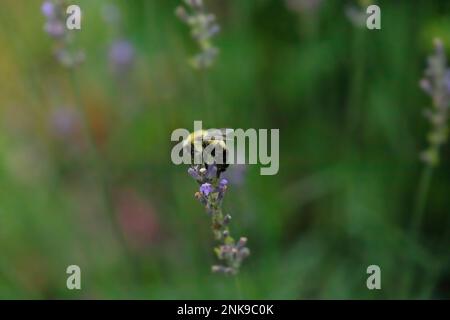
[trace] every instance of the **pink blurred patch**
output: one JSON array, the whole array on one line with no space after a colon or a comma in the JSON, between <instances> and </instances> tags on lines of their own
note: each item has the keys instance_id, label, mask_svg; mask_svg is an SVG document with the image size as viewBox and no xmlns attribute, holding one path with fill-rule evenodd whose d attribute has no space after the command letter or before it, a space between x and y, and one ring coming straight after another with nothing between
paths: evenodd
<instances>
[{"instance_id":1,"label":"pink blurred patch","mask_svg":"<svg viewBox=\"0 0 450 320\"><path fill-rule=\"evenodd\" d=\"M130 246L136 249L143 249L154 244L158 241L160 233L160 227L156 211L148 200L140 196L136 191L127 188L120 190L116 193L116 206L118 213L118 217L119 223L126 240Z\"/></svg>"}]
</instances>

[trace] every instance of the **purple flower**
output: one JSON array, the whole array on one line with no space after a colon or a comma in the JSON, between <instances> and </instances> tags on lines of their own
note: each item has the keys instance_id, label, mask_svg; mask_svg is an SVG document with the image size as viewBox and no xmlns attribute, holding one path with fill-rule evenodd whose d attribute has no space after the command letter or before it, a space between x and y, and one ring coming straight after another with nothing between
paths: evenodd
<instances>
[{"instance_id":1,"label":"purple flower","mask_svg":"<svg viewBox=\"0 0 450 320\"><path fill-rule=\"evenodd\" d=\"M199 191L200 189L200 191L203 195L208 196L213 190L212 185L209 183L205 183L201 185Z\"/></svg>"},{"instance_id":2,"label":"purple flower","mask_svg":"<svg viewBox=\"0 0 450 320\"><path fill-rule=\"evenodd\" d=\"M63 36L65 32L65 28L64 23L58 20L51 19L45 24L44 29L51 37L55 38L59 38Z\"/></svg>"},{"instance_id":3,"label":"purple flower","mask_svg":"<svg viewBox=\"0 0 450 320\"><path fill-rule=\"evenodd\" d=\"M218 200L221 201L222 201L223 198L227 187L228 181L227 179L221 179L218 184L217 188L218 192Z\"/></svg>"},{"instance_id":4,"label":"purple flower","mask_svg":"<svg viewBox=\"0 0 450 320\"><path fill-rule=\"evenodd\" d=\"M199 180L201 178L197 170L193 168L189 168L188 171L188 172L194 179Z\"/></svg>"},{"instance_id":5,"label":"purple flower","mask_svg":"<svg viewBox=\"0 0 450 320\"><path fill-rule=\"evenodd\" d=\"M84 61L84 52L71 46L73 41L68 32L66 32L65 17L65 7L63 1L53 1L47 0L42 3L41 10L46 19L44 26L44 30L50 37L54 39L54 54L57 61L62 65L69 68L75 67Z\"/></svg>"},{"instance_id":6,"label":"purple flower","mask_svg":"<svg viewBox=\"0 0 450 320\"><path fill-rule=\"evenodd\" d=\"M246 165L244 164L236 164L232 166L224 173L224 175L228 180L231 185L239 186L243 185L245 180L247 169Z\"/></svg>"},{"instance_id":7,"label":"purple flower","mask_svg":"<svg viewBox=\"0 0 450 320\"><path fill-rule=\"evenodd\" d=\"M228 182L228 180L226 179L221 179L219 183L219 186L223 188L223 187L227 186Z\"/></svg>"},{"instance_id":8,"label":"purple flower","mask_svg":"<svg viewBox=\"0 0 450 320\"><path fill-rule=\"evenodd\" d=\"M50 1L46 1L42 4L41 9L41 10L43 14L45 17L50 18L54 16L55 14L55 9L54 4Z\"/></svg>"},{"instance_id":9,"label":"purple flower","mask_svg":"<svg viewBox=\"0 0 450 320\"><path fill-rule=\"evenodd\" d=\"M51 124L52 130L56 136L65 139L72 137L76 134L79 129L80 125L80 118L78 113L74 109L65 107L62 107L57 109L52 112L51 117Z\"/></svg>"},{"instance_id":10,"label":"purple flower","mask_svg":"<svg viewBox=\"0 0 450 320\"><path fill-rule=\"evenodd\" d=\"M135 55L135 50L132 44L126 40L119 40L114 42L111 47L109 53L109 60L112 67L114 71L119 72L119 73L128 71L133 63Z\"/></svg>"},{"instance_id":11,"label":"purple flower","mask_svg":"<svg viewBox=\"0 0 450 320\"><path fill-rule=\"evenodd\" d=\"M62 9L60 6L55 5L55 3L51 1L44 1L41 7L41 11L46 18L46 22L44 28L45 32L47 32L51 37L56 38L60 38L64 35L65 31L65 26L60 14L59 14Z\"/></svg>"},{"instance_id":12,"label":"purple flower","mask_svg":"<svg viewBox=\"0 0 450 320\"><path fill-rule=\"evenodd\" d=\"M207 170L207 174L206 175L208 179L214 179L212 178L216 177L217 173L217 166L215 165L209 165Z\"/></svg>"}]
</instances>

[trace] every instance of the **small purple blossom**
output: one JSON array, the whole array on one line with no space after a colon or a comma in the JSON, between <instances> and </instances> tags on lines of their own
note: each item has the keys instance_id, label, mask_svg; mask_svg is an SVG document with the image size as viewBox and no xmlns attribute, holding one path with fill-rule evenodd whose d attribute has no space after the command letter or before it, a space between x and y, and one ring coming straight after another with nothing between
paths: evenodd
<instances>
[{"instance_id":1,"label":"small purple blossom","mask_svg":"<svg viewBox=\"0 0 450 320\"><path fill-rule=\"evenodd\" d=\"M65 35L66 31L64 16L64 12L61 4L57 3L53 1L47 0L42 4L41 9L42 13L46 19L44 27L45 32L51 37L56 39L60 39Z\"/></svg>"},{"instance_id":2,"label":"small purple blossom","mask_svg":"<svg viewBox=\"0 0 450 320\"><path fill-rule=\"evenodd\" d=\"M224 177L226 177L230 184L230 185L237 186L241 186L244 184L246 176L247 170L247 166L244 164L236 164L229 168L230 169L225 172Z\"/></svg>"},{"instance_id":3,"label":"small purple blossom","mask_svg":"<svg viewBox=\"0 0 450 320\"><path fill-rule=\"evenodd\" d=\"M219 193L219 198L222 199L227 188L228 182L228 180L226 179L221 179L219 182L217 189L218 189Z\"/></svg>"},{"instance_id":4,"label":"small purple blossom","mask_svg":"<svg viewBox=\"0 0 450 320\"><path fill-rule=\"evenodd\" d=\"M109 53L109 59L112 70L118 73L123 73L128 71L131 67L134 61L135 55L135 50L133 45L129 41L121 39L114 42L110 48Z\"/></svg>"},{"instance_id":5,"label":"small purple blossom","mask_svg":"<svg viewBox=\"0 0 450 320\"><path fill-rule=\"evenodd\" d=\"M49 18L54 16L55 14L55 8L54 4L50 1L46 1L42 4L41 9L41 11L45 17Z\"/></svg>"},{"instance_id":6,"label":"small purple blossom","mask_svg":"<svg viewBox=\"0 0 450 320\"><path fill-rule=\"evenodd\" d=\"M67 139L74 136L78 132L80 128L81 122L80 115L76 111L76 109L66 107L62 107L53 111L51 115L51 128L54 134L58 137L63 139Z\"/></svg>"},{"instance_id":7,"label":"small purple blossom","mask_svg":"<svg viewBox=\"0 0 450 320\"><path fill-rule=\"evenodd\" d=\"M199 191L200 189L200 191L203 195L208 196L211 192L212 194L213 189L211 184L207 183L205 183L201 185Z\"/></svg>"},{"instance_id":8,"label":"small purple blossom","mask_svg":"<svg viewBox=\"0 0 450 320\"><path fill-rule=\"evenodd\" d=\"M223 187L227 186L228 182L228 180L226 179L221 179L219 183L219 186Z\"/></svg>"},{"instance_id":9,"label":"small purple blossom","mask_svg":"<svg viewBox=\"0 0 450 320\"><path fill-rule=\"evenodd\" d=\"M227 179L221 179L218 184L217 188L218 194L218 200L221 201L222 201L223 198L227 189L228 182Z\"/></svg>"},{"instance_id":10,"label":"small purple blossom","mask_svg":"<svg viewBox=\"0 0 450 320\"><path fill-rule=\"evenodd\" d=\"M207 167L207 172L206 174L208 179L212 179L216 177L217 175L217 166L215 165L211 165Z\"/></svg>"},{"instance_id":11,"label":"small purple blossom","mask_svg":"<svg viewBox=\"0 0 450 320\"><path fill-rule=\"evenodd\" d=\"M52 19L47 22L44 27L45 32L54 38L61 38L65 33L65 26L63 22L61 21Z\"/></svg>"},{"instance_id":12,"label":"small purple blossom","mask_svg":"<svg viewBox=\"0 0 450 320\"><path fill-rule=\"evenodd\" d=\"M200 175L199 175L198 171L193 168L189 168L188 171L189 175L195 179L198 180L200 179Z\"/></svg>"}]
</instances>

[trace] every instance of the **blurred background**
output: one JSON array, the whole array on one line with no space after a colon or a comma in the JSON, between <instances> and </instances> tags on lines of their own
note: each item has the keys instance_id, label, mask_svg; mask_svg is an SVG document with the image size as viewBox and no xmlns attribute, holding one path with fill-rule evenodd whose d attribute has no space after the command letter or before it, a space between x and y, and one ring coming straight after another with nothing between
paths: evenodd
<instances>
[{"instance_id":1,"label":"blurred background","mask_svg":"<svg viewBox=\"0 0 450 320\"><path fill-rule=\"evenodd\" d=\"M446 1L375 1L381 8L382 29L371 31L365 27L367 1L295 0L205 0L208 11L215 14L222 31L211 41L221 50L211 69L201 72L189 66L188 59L199 51L187 26L173 13L182 0L70 1L82 7L82 30L70 32L70 48L64 48L43 29L46 21L41 8L43 1L2 1L0 22L0 298L40 299L71 298L100 299L237 299L234 279L209 272L215 261L209 218L193 196L198 186L187 173L187 166L172 164L170 135L175 128L193 129L193 120L203 120L204 128L280 128L280 172L274 176L260 176L258 165L232 167L228 173L230 184L223 209L232 215L232 232L235 237L247 235L251 256L244 262L239 278L243 299L343 299L450 298L450 196L450 146L445 144L431 181L423 220L417 234L409 230L423 166L418 154L426 148L430 126L422 112L432 101L419 87L428 55L433 52L433 39L439 36L450 49L450 3ZM81 291L66 289L66 268L74 263L82 269ZM366 289L367 268L373 264L381 266L381 290Z\"/></svg>"}]
</instances>

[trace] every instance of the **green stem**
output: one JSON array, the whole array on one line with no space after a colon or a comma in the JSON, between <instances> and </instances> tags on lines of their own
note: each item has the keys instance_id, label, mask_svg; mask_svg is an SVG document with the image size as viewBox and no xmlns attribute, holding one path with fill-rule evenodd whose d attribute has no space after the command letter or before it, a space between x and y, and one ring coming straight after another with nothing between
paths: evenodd
<instances>
[{"instance_id":1,"label":"green stem","mask_svg":"<svg viewBox=\"0 0 450 320\"><path fill-rule=\"evenodd\" d=\"M419 184L417 195L416 202L412 218L411 230L413 238L413 240L416 240L419 234L426 206L427 199L431 181L433 172L433 168L431 165L427 164L423 169Z\"/></svg>"},{"instance_id":2,"label":"green stem","mask_svg":"<svg viewBox=\"0 0 450 320\"><path fill-rule=\"evenodd\" d=\"M419 183L417 192L416 201L412 217L410 229L411 241L417 242L418 240L426 206L427 199L428 195L433 171L433 166L429 164L426 164L422 171L421 177ZM404 286L403 297L407 297L410 296L411 288L413 284L414 274L414 266L411 266L406 274L405 282Z\"/></svg>"}]
</instances>

